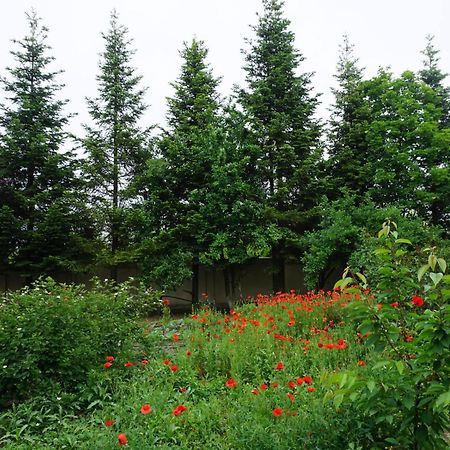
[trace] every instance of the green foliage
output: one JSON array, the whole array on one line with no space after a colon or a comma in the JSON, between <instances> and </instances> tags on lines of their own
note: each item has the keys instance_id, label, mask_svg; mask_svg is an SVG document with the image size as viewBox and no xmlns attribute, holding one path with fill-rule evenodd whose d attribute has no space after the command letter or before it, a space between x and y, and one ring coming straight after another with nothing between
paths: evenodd
<instances>
[{"instance_id":1,"label":"green foliage","mask_svg":"<svg viewBox=\"0 0 450 450\"><path fill-rule=\"evenodd\" d=\"M183 60L180 75L177 81L172 84L175 89L174 97L168 98L168 128L158 142L159 157L148 162L146 171L141 180L141 188L144 198L141 237L142 242L141 251L143 256L140 263L145 273L146 279L157 283L164 288L176 286L192 274L191 267L199 264L199 256L206 246L196 227L199 223L206 225L202 217L200 200L210 181L210 175L216 162L221 140L219 129L219 99L217 91L218 80L213 75L206 60L208 51L203 42L194 39L190 44L184 42L184 47L180 54ZM193 303L198 300L194 287L192 295Z\"/></svg>"},{"instance_id":2,"label":"green foliage","mask_svg":"<svg viewBox=\"0 0 450 450\"><path fill-rule=\"evenodd\" d=\"M244 52L247 89L243 89L239 94L239 101L243 108L250 132L249 139L253 145L248 148L249 159L255 173L254 179L265 192L264 203L266 207L266 215L271 224L279 229L279 240L272 245L272 253L274 276L274 290L284 290L284 261L287 256L298 251L295 235L310 227L314 214L313 210L321 188L320 180L317 174L317 166L320 156L318 141L320 128L314 114L318 102L317 97L311 94L311 73L297 74L304 57L294 47L294 33L289 30L290 21L283 16L283 2L276 0L263 0L264 11L259 17L258 24L253 27L255 38L247 41L250 48Z\"/></svg>"},{"instance_id":3,"label":"green foliage","mask_svg":"<svg viewBox=\"0 0 450 450\"><path fill-rule=\"evenodd\" d=\"M83 165L83 173L86 181L97 229L104 236L106 247L103 253L107 253L100 262L107 260L111 268L111 278L117 279L117 264L122 261L133 259L133 247L135 243L134 226L137 219L131 206L140 200L134 184L145 168L146 160L151 156L148 147L149 130L142 130L138 124L146 108L142 100L146 90L139 86L142 77L135 74L135 69L129 65L134 51L130 49L131 42L127 36L128 32L127 28L119 24L117 15L114 10L111 14L110 29L103 36L105 43L105 48L100 64L100 72L97 77L98 87L98 96L88 100L88 111L95 125L86 127L86 137L82 140L88 156Z\"/></svg>"},{"instance_id":4,"label":"green foliage","mask_svg":"<svg viewBox=\"0 0 450 450\"><path fill-rule=\"evenodd\" d=\"M50 279L37 281L30 287L7 295L1 299L0 310L0 380L1 404L21 400L31 395L51 389L56 385L67 391L72 390L83 384L90 371L100 368L106 355L116 355L120 352L127 350L138 334L137 319L157 309L159 304L159 293L134 286L129 283L118 285L96 282L91 290L87 291L81 286L59 284Z\"/></svg>"},{"instance_id":5,"label":"green foliage","mask_svg":"<svg viewBox=\"0 0 450 450\"><path fill-rule=\"evenodd\" d=\"M447 265L436 249L424 248L423 253L428 252L427 262L418 271L411 251L412 241L399 237L395 221L387 220L378 234L378 248L374 251L378 261L378 281L367 300L352 303L349 307L353 318L359 325L359 332L367 337L365 341L366 346L379 354L378 360L365 375L350 371L333 374L327 381L334 388L328 392L328 397L333 399L336 408L352 403L366 417L360 429L377 449L391 443L395 448L440 449L447 448L445 433L449 428L450 384L450 319L449 294L450 278L446 274ZM348 278L340 287L359 282Z\"/></svg>"},{"instance_id":6,"label":"green foliage","mask_svg":"<svg viewBox=\"0 0 450 450\"><path fill-rule=\"evenodd\" d=\"M90 218L75 174L78 167L73 154L69 151L63 151L67 136L65 129L68 119L63 110L67 101L57 99L61 86L55 81L59 72L50 71L50 66L54 58L48 55L47 29L41 25L40 20L34 12L28 15L29 34L20 41L14 41L19 50L11 52L16 63L15 67L8 69L10 77L0 79L6 94L6 100L1 109L0 118L0 270L15 270L30 278L68 268L74 271L84 271L92 261L95 250L95 232L89 222Z\"/></svg>"}]
</instances>

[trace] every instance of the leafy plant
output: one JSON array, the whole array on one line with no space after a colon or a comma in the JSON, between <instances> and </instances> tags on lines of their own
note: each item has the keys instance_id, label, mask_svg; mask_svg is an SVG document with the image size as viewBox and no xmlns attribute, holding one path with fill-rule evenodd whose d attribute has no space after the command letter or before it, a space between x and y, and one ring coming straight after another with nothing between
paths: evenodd
<instances>
[{"instance_id":1,"label":"leafy plant","mask_svg":"<svg viewBox=\"0 0 450 450\"><path fill-rule=\"evenodd\" d=\"M359 422L360 433L373 444L373 448L384 448L387 444L394 448L431 449L449 448L443 436L449 425L448 410L450 403L450 306L448 302L450 295L450 276L445 274L447 267L445 259L440 257L437 248L427 248L422 251L428 253L427 262L417 271L409 249L412 245L410 240L399 237L396 223L387 219L378 235L378 248L374 251L378 261L378 283L365 300L351 303L349 308L353 317L359 325L359 333L366 336L365 345L378 353L378 361L367 372L346 371L334 374L326 379L332 389L326 395L332 399L337 409L347 403L354 404L366 419ZM354 286L359 280L346 276L338 284L345 290L347 286Z\"/></svg>"}]
</instances>

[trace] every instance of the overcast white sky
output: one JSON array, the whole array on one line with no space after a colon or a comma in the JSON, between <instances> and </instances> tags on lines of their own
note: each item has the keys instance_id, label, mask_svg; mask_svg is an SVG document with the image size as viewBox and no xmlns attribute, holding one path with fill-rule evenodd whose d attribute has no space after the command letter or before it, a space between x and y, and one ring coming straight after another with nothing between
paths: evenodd
<instances>
[{"instance_id":1,"label":"overcast white sky","mask_svg":"<svg viewBox=\"0 0 450 450\"><path fill-rule=\"evenodd\" d=\"M95 96L99 56L105 46L100 34L108 29L110 12L114 7L118 12L121 23L128 27L136 52L133 63L139 74L143 75L143 84L149 88L146 100L149 105L145 120L147 124L164 123L166 105L165 98L172 93L169 83L178 77L180 65L179 51L183 41L196 37L205 41L210 51L209 59L215 75L224 77L220 88L224 95L229 94L233 83L242 84L244 79L241 49L245 47L244 38L254 36L249 26L257 23L256 12L261 10L261 0L20 0L3 0L0 18L0 76L6 76L5 67L14 63L9 53L13 47L10 39L21 39L27 32L26 12L34 8L49 30L49 44L52 48L51 54L57 58L54 67L65 71L58 80L66 84L61 94L70 101L68 110L79 114L72 120L71 131L81 133L80 123L90 122L86 112L85 97ZM327 108L332 99L330 93L338 55L338 48L344 33L348 33L367 75L372 76L380 66L390 66L396 75L407 69L415 70L420 69L426 33L435 34L435 46L441 51L441 69L450 73L450 0L285 0L285 15L292 21L291 28L296 34L296 46L306 58L300 71L315 71L313 83L317 92L323 93L319 114L325 117Z\"/></svg>"}]
</instances>

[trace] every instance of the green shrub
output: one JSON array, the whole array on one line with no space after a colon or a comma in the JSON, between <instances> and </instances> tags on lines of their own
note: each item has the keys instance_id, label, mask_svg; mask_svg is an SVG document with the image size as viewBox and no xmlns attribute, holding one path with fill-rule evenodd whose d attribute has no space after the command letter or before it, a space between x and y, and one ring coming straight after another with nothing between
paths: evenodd
<instances>
[{"instance_id":1,"label":"green shrub","mask_svg":"<svg viewBox=\"0 0 450 450\"><path fill-rule=\"evenodd\" d=\"M139 329L136 319L158 305L159 294L151 290L144 291L128 283L117 285L95 281L92 289L88 291L82 286L59 284L51 279L38 281L31 287L5 295L1 300L0 307L0 405L21 400L31 395L48 390L55 385L66 390L72 390L84 382L89 371L95 368L103 369L102 365L107 355L116 355L132 346L132 336L137 337Z\"/></svg>"},{"instance_id":2,"label":"green shrub","mask_svg":"<svg viewBox=\"0 0 450 450\"><path fill-rule=\"evenodd\" d=\"M378 361L368 369L364 376L352 370L332 374L328 381L332 389L327 393L337 408L355 406L360 413L355 424L362 441L371 443L366 448L418 449L431 450L449 448L445 438L450 425L448 412L450 404L450 276L446 275L447 264L440 251L434 248L417 249L409 239L399 238L396 223L387 220L378 234L377 247L374 252L377 269L374 285L366 301L353 302L346 308L359 326L358 330L361 336L365 336L364 343ZM346 277L336 284L349 293L357 289L353 284L359 280ZM419 269L416 260L422 253L422 265Z\"/></svg>"}]
</instances>

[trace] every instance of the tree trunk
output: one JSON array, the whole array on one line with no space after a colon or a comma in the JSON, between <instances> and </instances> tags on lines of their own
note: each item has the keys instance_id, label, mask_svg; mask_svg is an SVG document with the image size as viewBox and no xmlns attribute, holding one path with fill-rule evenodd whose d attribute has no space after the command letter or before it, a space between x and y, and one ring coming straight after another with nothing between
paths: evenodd
<instances>
[{"instance_id":1,"label":"tree trunk","mask_svg":"<svg viewBox=\"0 0 450 450\"><path fill-rule=\"evenodd\" d=\"M281 250L279 246L275 245L272 248L272 286L274 292L285 292L286 288L285 287L285 261L283 255L281 254Z\"/></svg>"},{"instance_id":2,"label":"tree trunk","mask_svg":"<svg viewBox=\"0 0 450 450\"><path fill-rule=\"evenodd\" d=\"M192 279L192 294L191 301L193 306L194 306L198 305L199 301L199 263L197 262L193 262L192 267L192 273L193 271Z\"/></svg>"},{"instance_id":3,"label":"tree trunk","mask_svg":"<svg viewBox=\"0 0 450 450\"><path fill-rule=\"evenodd\" d=\"M230 269L228 268L224 268L223 271L224 280L225 294L225 299L229 310L231 310L233 306L233 301L232 294L233 296L232 278L230 275Z\"/></svg>"}]
</instances>

